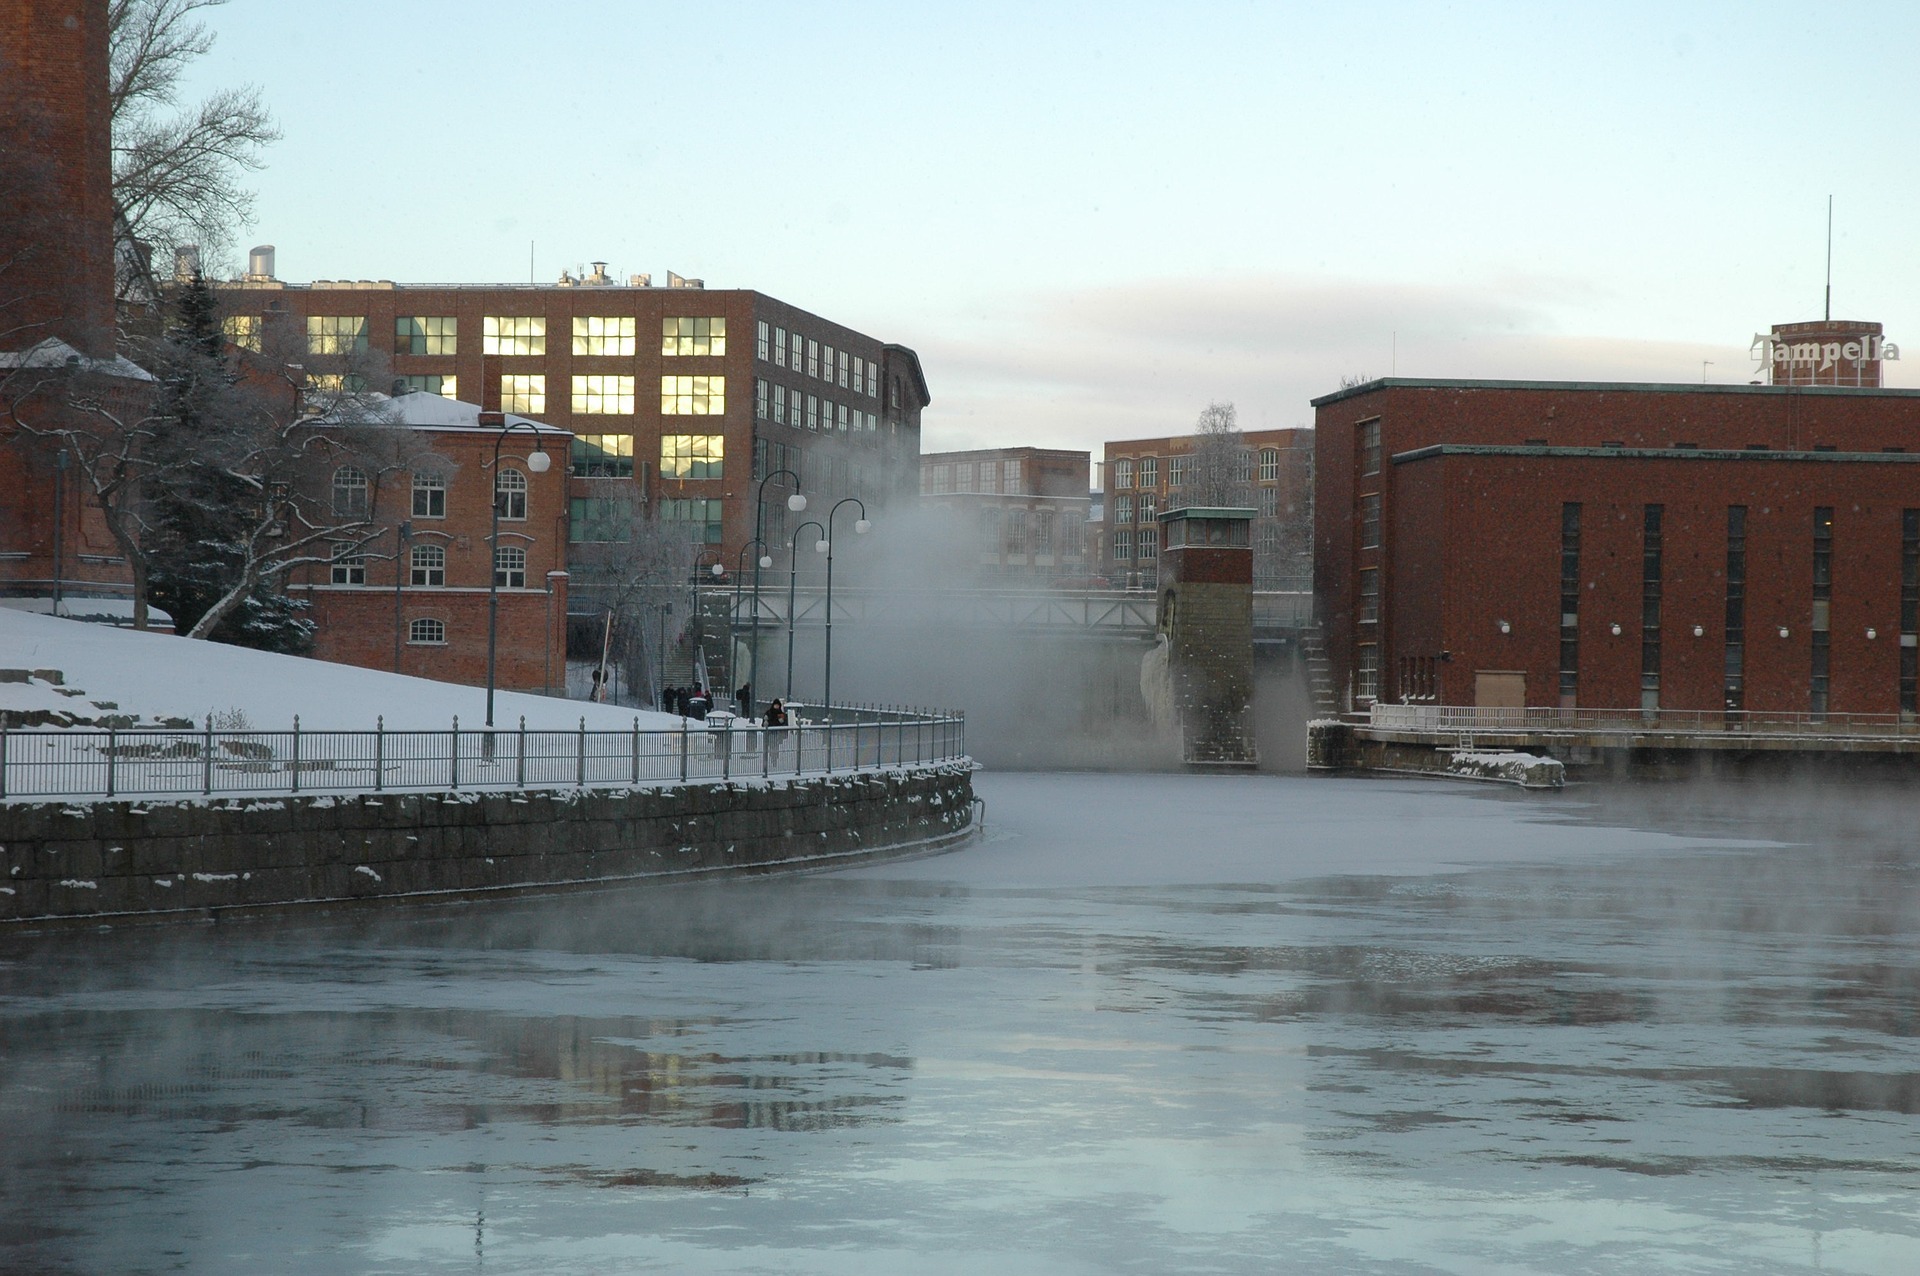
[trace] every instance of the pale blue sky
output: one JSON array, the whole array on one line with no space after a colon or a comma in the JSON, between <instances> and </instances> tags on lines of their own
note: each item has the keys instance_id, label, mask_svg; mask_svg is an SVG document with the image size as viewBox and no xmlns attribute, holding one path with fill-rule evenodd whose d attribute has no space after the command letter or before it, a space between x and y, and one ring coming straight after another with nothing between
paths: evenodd
<instances>
[{"instance_id":1,"label":"pale blue sky","mask_svg":"<svg viewBox=\"0 0 1920 1276\"><path fill-rule=\"evenodd\" d=\"M1696 4L650 5L561 0L534 6L470 0L239 0L209 15L220 36L196 83L257 82L286 132L257 178L258 218L241 243L273 241L284 279L525 280L531 239L538 278L599 258L621 273L676 270L719 287L753 287L921 352L936 401L925 422L928 450L1003 441L1072 446L1185 429L1209 398L1234 399L1247 427L1309 422L1308 401L1350 373L1699 381L1751 380L1748 339L1769 324L1820 316L1826 195L1836 195L1835 315L1879 320L1912 351L1888 380L1920 386L1920 168L1913 159L1920 116L1920 5Z\"/></svg>"}]
</instances>

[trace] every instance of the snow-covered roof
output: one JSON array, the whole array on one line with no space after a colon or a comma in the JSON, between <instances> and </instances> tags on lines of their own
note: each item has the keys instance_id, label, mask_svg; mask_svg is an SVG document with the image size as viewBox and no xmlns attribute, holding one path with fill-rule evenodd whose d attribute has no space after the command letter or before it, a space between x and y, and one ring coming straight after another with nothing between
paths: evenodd
<instances>
[{"instance_id":1,"label":"snow-covered roof","mask_svg":"<svg viewBox=\"0 0 1920 1276\"><path fill-rule=\"evenodd\" d=\"M49 337L22 351L0 351L0 369L40 368L45 369L67 368L142 381L156 380L149 372L119 355L104 359L87 356L59 338Z\"/></svg>"},{"instance_id":2,"label":"snow-covered roof","mask_svg":"<svg viewBox=\"0 0 1920 1276\"><path fill-rule=\"evenodd\" d=\"M373 416L389 423L419 430L499 433L499 426L480 424L481 406L425 391L412 391L395 397L370 391L355 396L360 405L373 407ZM517 430L529 429L542 436L571 437L571 432L515 413L505 413L502 417L509 428ZM329 424L339 411L313 417L314 424Z\"/></svg>"}]
</instances>

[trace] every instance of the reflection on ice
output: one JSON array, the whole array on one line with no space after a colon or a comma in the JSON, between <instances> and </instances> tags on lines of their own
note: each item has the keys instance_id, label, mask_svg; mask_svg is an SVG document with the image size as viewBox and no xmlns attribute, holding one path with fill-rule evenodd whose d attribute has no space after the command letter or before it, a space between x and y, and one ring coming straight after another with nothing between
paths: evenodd
<instances>
[{"instance_id":1,"label":"reflection on ice","mask_svg":"<svg viewBox=\"0 0 1920 1276\"><path fill-rule=\"evenodd\" d=\"M1768 794L1533 799L1424 785L1179 778L983 776L994 836L966 853L852 873L281 924L8 941L0 964L0 1270L362 1270L1239 1271L1904 1270L1916 1230L1920 1073L1914 1063L1920 924L1902 794L1849 794L1834 811Z\"/></svg>"}]
</instances>

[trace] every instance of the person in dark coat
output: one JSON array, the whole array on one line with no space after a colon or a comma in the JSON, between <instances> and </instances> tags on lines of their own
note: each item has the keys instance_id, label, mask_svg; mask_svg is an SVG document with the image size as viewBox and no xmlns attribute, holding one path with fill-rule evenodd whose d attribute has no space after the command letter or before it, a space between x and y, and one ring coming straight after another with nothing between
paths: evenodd
<instances>
[{"instance_id":1,"label":"person in dark coat","mask_svg":"<svg viewBox=\"0 0 1920 1276\"><path fill-rule=\"evenodd\" d=\"M751 684L747 683L738 688L735 694L735 699L738 709L738 715L743 719L751 717L751 711L753 703Z\"/></svg>"},{"instance_id":2,"label":"person in dark coat","mask_svg":"<svg viewBox=\"0 0 1920 1276\"><path fill-rule=\"evenodd\" d=\"M685 701L685 715L697 720L704 721L712 706L712 701L703 687L696 683Z\"/></svg>"},{"instance_id":3,"label":"person in dark coat","mask_svg":"<svg viewBox=\"0 0 1920 1276\"><path fill-rule=\"evenodd\" d=\"M789 722L788 715L782 700L774 699L766 711L764 723L766 730L766 745L769 766L777 766L781 749Z\"/></svg>"}]
</instances>

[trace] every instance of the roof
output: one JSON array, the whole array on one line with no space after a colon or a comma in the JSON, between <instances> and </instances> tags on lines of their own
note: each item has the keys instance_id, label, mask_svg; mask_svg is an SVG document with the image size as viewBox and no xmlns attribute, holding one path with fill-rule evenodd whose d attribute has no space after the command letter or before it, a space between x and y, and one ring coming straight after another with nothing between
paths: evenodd
<instances>
[{"instance_id":1,"label":"roof","mask_svg":"<svg viewBox=\"0 0 1920 1276\"><path fill-rule=\"evenodd\" d=\"M1381 378L1310 400L1315 408L1386 389L1518 390L1563 392L1770 395L1859 396L1905 398L1920 398L1920 389L1794 385L1714 384L1450 379Z\"/></svg>"},{"instance_id":2,"label":"roof","mask_svg":"<svg viewBox=\"0 0 1920 1276\"><path fill-rule=\"evenodd\" d=\"M1850 452L1760 449L1689 448L1565 447L1522 445L1435 444L1392 455L1392 462L1398 464L1452 455L1524 457L1564 459L1723 461L1920 464L1920 453L1890 452Z\"/></svg>"},{"instance_id":3,"label":"roof","mask_svg":"<svg viewBox=\"0 0 1920 1276\"><path fill-rule=\"evenodd\" d=\"M908 364L919 400L919 406L923 409L931 405L930 392L917 353L909 347L895 343L886 343L882 348L887 355L902 359Z\"/></svg>"},{"instance_id":4,"label":"roof","mask_svg":"<svg viewBox=\"0 0 1920 1276\"><path fill-rule=\"evenodd\" d=\"M1210 518L1221 519L1253 519L1258 511L1248 507L1181 507L1162 511L1156 517L1161 523L1177 519Z\"/></svg>"},{"instance_id":5,"label":"roof","mask_svg":"<svg viewBox=\"0 0 1920 1276\"><path fill-rule=\"evenodd\" d=\"M48 337L21 351L0 352L0 369L17 369L28 368L57 370L62 368L96 373L140 381L156 380L149 372L119 355L104 359L87 356L57 337Z\"/></svg>"},{"instance_id":6,"label":"roof","mask_svg":"<svg viewBox=\"0 0 1920 1276\"><path fill-rule=\"evenodd\" d=\"M390 397L372 391L360 397L376 405L386 404L392 413L386 419L389 423L414 429L498 433L499 427L481 424L479 419L482 410L479 405L423 391L415 391ZM571 437L571 432L518 414L506 413L503 417L508 428L528 428L540 435ZM315 422L326 422L331 414L324 414L315 418Z\"/></svg>"}]
</instances>

